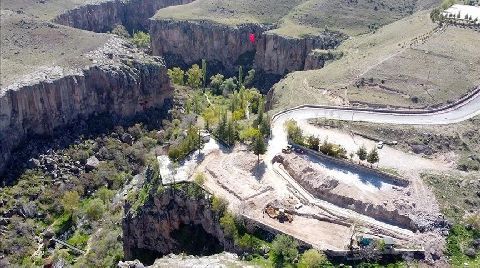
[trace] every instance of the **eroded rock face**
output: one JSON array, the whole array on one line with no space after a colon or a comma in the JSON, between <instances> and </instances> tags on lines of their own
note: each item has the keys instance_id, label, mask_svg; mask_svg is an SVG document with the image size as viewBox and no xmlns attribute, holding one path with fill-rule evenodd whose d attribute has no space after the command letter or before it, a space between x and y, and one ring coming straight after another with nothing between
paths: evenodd
<instances>
[{"instance_id":1,"label":"eroded rock face","mask_svg":"<svg viewBox=\"0 0 480 268\"><path fill-rule=\"evenodd\" d=\"M268 30L268 26L249 24L232 27L215 23L198 21L154 20L151 24L150 32L152 40L152 50L154 55L161 55L165 57L168 64L189 65L206 58L209 62L216 62L222 65L227 69L232 70L243 61L252 63L255 55L256 45L249 42L249 34L253 33L259 37L264 31Z\"/></svg>"},{"instance_id":2,"label":"eroded rock face","mask_svg":"<svg viewBox=\"0 0 480 268\"><path fill-rule=\"evenodd\" d=\"M338 46L344 38L340 33L327 32L319 36L310 36L302 38L292 38L279 35L267 31L272 29L272 26L250 24L235 26L228 26L206 21L181 21L164 19L166 20L152 20L150 31L152 39L152 49L154 55L163 55L167 60L167 64L182 65L189 65L204 59L222 64L231 73L238 65L251 66L270 74L284 75L289 72L323 67L324 63L323 59L308 56L313 49L332 49ZM256 38L255 44L250 43L249 34L255 34Z\"/></svg>"},{"instance_id":3,"label":"eroded rock face","mask_svg":"<svg viewBox=\"0 0 480 268\"><path fill-rule=\"evenodd\" d=\"M173 91L170 85L163 61L156 57L149 57L129 48L128 44L118 39L114 38L102 48L89 54L93 64L79 70L65 70L60 68L54 72L50 70L26 77L15 83L7 86L0 91L0 174L9 160L10 152L29 135L51 135L54 129L65 126L79 119L84 119L96 114L105 113L123 117L129 117L153 107L161 107L167 98L171 98Z\"/></svg>"},{"instance_id":4,"label":"eroded rock face","mask_svg":"<svg viewBox=\"0 0 480 268\"><path fill-rule=\"evenodd\" d=\"M168 188L163 193L151 195L143 206L136 212L131 211L127 203L126 208L127 213L123 222L123 238L125 259L130 260L136 258L140 259L143 263L151 263L158 257L171 253L185 252L189 254L201 255L217 253L233 248L233 242L226 238L219 223L218 215L212 211L210 202L207 198L188 195L184 188L175 190ZM144 259L147 254L150 259Z\"/></svg>"},{"instance_id":5,"label":"eroded rock face","mask_svg":"<svg viewBox=\"0 0 480 268\"><path fill-rule=\"evenodd\" d=\"M54 22L64 25L86 30L97 32L106 32L111 31L113 26L117 24L123 24L129 31L138 30L147 30L149 24L148 19L154 15L157 10L169 6L185 4L192 2L194 0L131 0L127 1L115 0L109 0L94 4L84 5L71 10L55 18Z\"/></svg>"}]
</instances>

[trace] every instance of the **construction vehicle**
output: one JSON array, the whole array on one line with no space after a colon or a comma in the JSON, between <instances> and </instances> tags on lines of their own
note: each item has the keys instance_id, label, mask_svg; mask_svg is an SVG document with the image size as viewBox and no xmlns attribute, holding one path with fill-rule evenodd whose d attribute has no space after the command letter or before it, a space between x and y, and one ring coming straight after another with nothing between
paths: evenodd
<instances>
[{"instance_id":1,"label":"construction vehicle","mask_svg":"<svg viewBox=\"0 0 480 268\"><path fill-rule=\"evenodd\" d=\"M293 216L286 212L285 213L285 209L281 208L276 208L269 204L269 205L266 206L265 211L265 212L270 218L275 219L282 223L288 221L290 224L293 220Z\"/></svg>"}]
</instances>

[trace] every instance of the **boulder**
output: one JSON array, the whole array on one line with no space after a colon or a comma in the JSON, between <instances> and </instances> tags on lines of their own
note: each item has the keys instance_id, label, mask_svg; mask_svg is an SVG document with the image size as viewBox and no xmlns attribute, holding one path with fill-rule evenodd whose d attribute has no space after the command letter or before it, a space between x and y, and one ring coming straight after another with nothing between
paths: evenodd
<instances>
[{"instance_id":1,"label":"boulder","mask_svg":"<svg viewBox=\"0 0 480 268\"><path fill-rule=\"evenodd\" d=\"M88 158L86 163L85 168L87 172L91 171L97 167L100 163L100 162L95 156L91 156L93 157Z\"/></svg>"},{"instance_id":2,"label":"boulder","mask_svg":"<svg viewBox=\"0 0 480 268\"><path fill-rule=\"evenodd\" d=\"M133 143L133 139L134 140L132 135L128 134L129 133L124 133L121 137L121 141L130 145L134 144Z\"/></svg>"}]
</instances>

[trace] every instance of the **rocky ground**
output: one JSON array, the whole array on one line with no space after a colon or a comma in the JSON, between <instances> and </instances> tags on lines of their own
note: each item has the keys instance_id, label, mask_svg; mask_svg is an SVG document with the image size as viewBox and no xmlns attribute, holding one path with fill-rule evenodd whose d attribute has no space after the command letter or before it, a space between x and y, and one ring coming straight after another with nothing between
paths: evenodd
<instances>
[{"instance_id":1,"label":"rocky ground","mask_svg":"<svg viewBox=\"0 0 480 268\"><path fill-rule=\"evenodd\" d=\"M153 265L145 266L140 262L138 260L121 262L118 265L119 268L141 268L145 267L156 268L184 267L206 268L209 267L226 268L249 267L256 267L256 266L248 264L239 260L238 256L234 254L225 252L223 253L202 257L186 255L180 255L170 254L162 258L157 259Z\"/></svg>"}]
</instances>

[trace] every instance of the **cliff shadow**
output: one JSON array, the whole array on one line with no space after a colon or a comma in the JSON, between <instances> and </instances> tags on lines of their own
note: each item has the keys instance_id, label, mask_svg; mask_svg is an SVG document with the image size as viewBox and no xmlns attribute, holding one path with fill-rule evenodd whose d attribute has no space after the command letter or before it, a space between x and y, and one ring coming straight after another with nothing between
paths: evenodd
<instances>
[{"instance_id":1,"label":"cliff shadow","mask_svg":"<svg viewBox=\"0 0 480 268\"><path fill-rule=\"evenodd\" d=\"M114 114L104 113L94 116L86 118L78 118L75 122L59 128L54 129L52 135L31 135L26 137L12 152L3 174L0 174L0 182L2 187L8 185L13 185L21 175L28 169L33 168L32 164L30 160L39 158L42 155L49 154L52 150L56 151L66 149L73 144L78 144L85 139L93 139L113 132L116 126L129 127L141 122L148 130L161 129L162 125L162 120L168 118L168 111L172 105L170 100L165 100L165 105L161 108L152 108L128 118L123 118Z\"/></svg>"}]
</instances>

